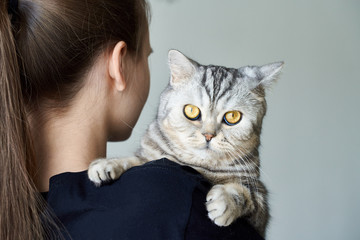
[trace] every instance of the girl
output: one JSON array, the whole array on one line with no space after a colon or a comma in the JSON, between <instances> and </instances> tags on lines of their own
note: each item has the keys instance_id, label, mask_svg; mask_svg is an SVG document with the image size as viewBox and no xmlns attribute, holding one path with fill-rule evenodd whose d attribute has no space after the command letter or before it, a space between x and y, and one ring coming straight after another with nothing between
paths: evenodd
<instances>
[{"instance_id":1,"label":"girl","mask_svg":"<svg viewBox=\"0 0 360 240\"><path fill-rule=\"evenodd\" d=\"M0 239L53 239L58 238L85 239L234 239L240 237L258 239L258 235L243 220L229 228L218 228L207 219L204 203L208 185L201 176L191 170L163 159L142 167L112 184L99 188L92 185L86 176L86 170L92 160L106 156L106 141L125 141L131 134L146 100L149 89L149 71L147 59L151 51L149 40L147 3L143 0L5 0L0 3L0 117L1 124L0 183Z\"/></svg>"}]
</instances>

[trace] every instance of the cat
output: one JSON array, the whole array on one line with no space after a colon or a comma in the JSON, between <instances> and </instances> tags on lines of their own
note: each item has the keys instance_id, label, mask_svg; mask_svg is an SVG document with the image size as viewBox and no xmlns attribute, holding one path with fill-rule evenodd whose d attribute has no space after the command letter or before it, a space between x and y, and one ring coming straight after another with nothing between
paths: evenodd
<instances>
[{"instance_id":1,"label":"cat","mask_svg":"<svg viewBox=\"0 0 360 240\"><path fill-rule=\"evenodd\" d=\"M265 90L277 79L284 62L280 62L259 66L246 66L237 69L211 65L202 65L187 57L177 50L170 50L168 54L168 61L171 74L170 81L166 89L162 93L156 119L151 123L141 141L141 145L134 157L124 158L98 159L91 163L88 172L89 179L99 186L104 181L117 179L125 170L152 160L166 158L177 163L194 168L214 185L206 196L206 206L209 218L218 226L227 226L240 217L246 217L259 233L264 236L269 217L269 213L266 188L260 180L260 165L258 148L260 144L260 136L263 118L266 111Z\"/></svg>"}]
</instances>

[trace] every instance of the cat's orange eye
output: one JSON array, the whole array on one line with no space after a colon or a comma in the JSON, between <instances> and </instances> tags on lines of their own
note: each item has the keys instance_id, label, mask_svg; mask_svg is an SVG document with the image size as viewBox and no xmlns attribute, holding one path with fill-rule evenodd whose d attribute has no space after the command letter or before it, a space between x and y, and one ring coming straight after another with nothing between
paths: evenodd
<instances>
[{"instance_id":1,"label":"cat's orange eye","mask_svg":"<svg viewBox=\"0 0 360 240\"><path fill-rule=\"evenodd\" d=\"M188 104L184 106L184 110L183 111L185 116L190 120L195 121L193 120L198 120L200 117L201 113L199 108L193 105L189 104Z\"/></svg>"},{"instance_id":2,"label":"cat's orange eye","mask_svg":"<svg viewBox=\"0 0 360 240\"><path fill-rule=\"evenodd\" d=\"M240 122L240 121L242 117L242 113L238 111L230 111L226 113L225 112L224 119L223 117L225 123L230 126L234 125Z\"/></svg>"}]
</instances>

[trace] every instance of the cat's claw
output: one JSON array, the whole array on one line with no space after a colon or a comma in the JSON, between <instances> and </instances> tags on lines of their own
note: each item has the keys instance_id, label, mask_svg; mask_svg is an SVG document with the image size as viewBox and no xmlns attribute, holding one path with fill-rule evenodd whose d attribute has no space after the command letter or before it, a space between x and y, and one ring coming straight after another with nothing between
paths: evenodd
<instances>
[{"instance_id":1,"label":"cat's claw","mask_svg":"<svg viewBox=\"0 0 360 240\"><path fill-rule=\"evenodd\" d=\"M89 179L97 186L100 186L102 183L107 182L114 180L115 180L120 177L120 175L124 172L124 168L118 163L120 162L115 159L111 159L101 158L103 159L98 159L92 162L89 167L88 171L88 175Z\"/></svg>"},{"instance_id":2,"label":"cat's claw","mask_svg":"<svg viewBox=\"0 0 360 240\"><path fill-rule=\"evenodd\" d=\"M206 207L208 212L208 216L216 225L221 226L227 226L229 225L240 216L239 208L236 203L232 195L226 191L226 187L223 185L214 185L207 195L206 203Z\"/></svg>"}]
</instances>

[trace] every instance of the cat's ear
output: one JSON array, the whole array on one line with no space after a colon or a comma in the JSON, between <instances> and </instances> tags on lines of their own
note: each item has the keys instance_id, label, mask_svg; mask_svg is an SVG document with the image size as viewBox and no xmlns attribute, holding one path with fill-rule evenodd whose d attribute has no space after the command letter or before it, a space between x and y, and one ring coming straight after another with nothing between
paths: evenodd
<instances>
[{"instance_id":1,"label":"cat's ear","mask_svg":"<svg viewBox=\"0 0 360 240\"><path fill-rule=\"evenodd\" d=\"M261 85L265 88L270 87L274 81L275 82L277 80L282 68L284 64L284 62L280 61L282 62L277 62L269 64L264 65L258 68L261 74L260 74L262 79L260 81L260 85Z\"/></svg>"},{"instance_id":2,"label":"cat's ear","mask_svg":"<svg viewBox=\"0 0 360 240\"><path fill-rule=\"evenodd\" d=\"M168 62L171 74L170 84L174 86L175 85L181 84L192 78L196 71L196 63L192 60L188 58L180 52L176 50L170 50L168 53Z\"/></svg>"},{"instance_id":3,"label":"cat's ear","mask_svg":"<svg viewBox=\"0 0 360 240\"><path fill-rule=\"evenodd\" d=\"M276 62L274 63L268 64L261 66L248 66L241 69L243 73L247 76L247 82L249 86L250 89L254 89L258 87L259 86L266 88L271 87L272 83L276 81L284 63L282 62Z\"/></svg>"}]
</instances>

